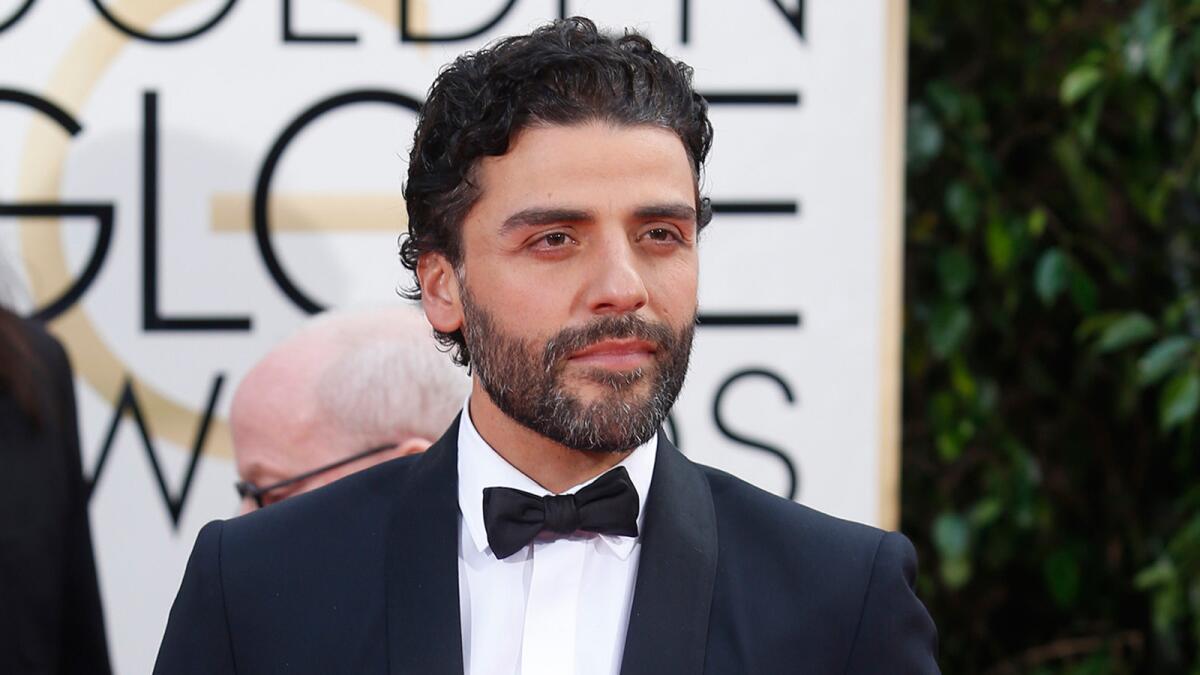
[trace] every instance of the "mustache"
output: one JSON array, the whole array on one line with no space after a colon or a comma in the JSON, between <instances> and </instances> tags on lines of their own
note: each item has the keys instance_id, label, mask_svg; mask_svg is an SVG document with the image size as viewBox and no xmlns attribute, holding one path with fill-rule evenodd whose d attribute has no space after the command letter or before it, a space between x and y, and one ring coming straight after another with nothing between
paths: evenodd
<instances>
[{"instance_id":1,"label":"mustache","mask_svg":"<svg viewBox=\"0 0 1200 675\"><path fill-rule=\"evenodd\" d=\"M548 373L572 354L603 340L610 339L633 339L646 341L654 345L658 355L672 352L680 338L666 324L651 322L632 314L626 314L621 316L599 317L582 326L565 328L546 342L543 354L543 367Z\"/></svg>"}]
</instances>

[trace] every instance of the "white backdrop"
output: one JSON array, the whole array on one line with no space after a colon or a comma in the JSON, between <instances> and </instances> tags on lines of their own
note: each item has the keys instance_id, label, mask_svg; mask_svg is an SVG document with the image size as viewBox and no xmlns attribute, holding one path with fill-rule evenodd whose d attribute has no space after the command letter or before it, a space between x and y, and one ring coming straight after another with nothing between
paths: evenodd
<instances>
[{"instance_id":1,"label":"white backdrop","mask_svg":"<svg viewBox=\"0 0 1200 675\"><path fill-rule=\"evenodd\" d=\"M900 263L901 120L905 5L897 0L561 0L0 0L0 286L24 288L23 312L41 312L66 345L76 366L85 470L96 482L90 506L113 662L119 673L148 673L195 533L206 521L233 516L237 507L226 417L233 388L252 363L304 320L310 307L397 303L396 286L409 282L395 255L404 217L400 188L415 118L413 112L440 66L459 53L563 13L588 15L603 26L639 28L663 49L695 66L697 88L710 96L716 139L704 185L719 210L701 245L701 326L689 380L672 416L682 448L688 455L836 515L890 527L896 520ZM134 408L148 431L149 448L138 430Z\"/></svg>"}]
</instances>

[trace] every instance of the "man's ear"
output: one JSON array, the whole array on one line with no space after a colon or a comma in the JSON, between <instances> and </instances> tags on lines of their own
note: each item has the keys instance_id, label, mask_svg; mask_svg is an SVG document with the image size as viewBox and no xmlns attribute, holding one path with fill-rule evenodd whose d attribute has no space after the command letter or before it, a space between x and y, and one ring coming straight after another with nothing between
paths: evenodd
<instances>
[{"instance_id":1,"label":"man's ear","mask_svg":"<svg viewBox=\"0 0 1200 675\"><path fill-rule=\"evenodd\" d=\"M412 437L400 444L396 451L395 456L406 456L423 452L432 445L432 441L421 437Z\"/></svg>"},{"instance_id":2,"label":"man's ear","mask_svg":"<svg viewBox=\"0 0 1200 675\"><path fill-rule=\"evenodd\" d=\"M393 459L421 453L428 449L432 445L432 441L419 436L406 436L403 441L398 441L395 447L382 453L373 463L379 463Z\"/></svg>"},{"instance_id":3,"label":"man's ear","mask_svg":"<svg viewBox=\"0 0 1200 675\"><path fill-rule=\"evenodd\" d=\"M445 256L437 253L427 253L418 259L417 274L421 284L422 305L429 323L437 330L443 333L452 333L463 326L463 315L461 301L461 290L453 267Z\"/></svg>"}]
</instances>

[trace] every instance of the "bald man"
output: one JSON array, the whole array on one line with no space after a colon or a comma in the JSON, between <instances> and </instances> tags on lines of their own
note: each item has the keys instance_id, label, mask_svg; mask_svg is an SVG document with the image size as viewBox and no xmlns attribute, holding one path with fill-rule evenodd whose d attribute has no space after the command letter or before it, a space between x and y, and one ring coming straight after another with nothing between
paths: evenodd
<instances>
[{"instance_id":1,"label":"bald man","mask_svg":"<svg viewBox=\"0 0 1200 675\"><path fill-rule=\"evenodd\" d=\"M411 307L384 309L328 312L320 315L274 349L245 376L234 395L230 417L243 513L324 485L385 460L424 451L456 417L471 382L439 352L425 315Z\"/></svg>"}]
</instances>

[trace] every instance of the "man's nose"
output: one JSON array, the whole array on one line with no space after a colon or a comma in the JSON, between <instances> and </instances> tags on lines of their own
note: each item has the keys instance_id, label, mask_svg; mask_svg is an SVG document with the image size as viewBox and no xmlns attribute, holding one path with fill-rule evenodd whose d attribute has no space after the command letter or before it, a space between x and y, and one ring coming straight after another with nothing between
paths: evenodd
<instances>
[{"instance_id":1,"label":"man's nose","mask_svg":"<svg viewBox=\"0 0 1200 675\"><path fill-rule=\"evenodd\" d=\"M623 236L609 238L591 262L594 268L591 272L591 282L588 299L589 310L596 314L622 314L636 311L646 304L648 296L634 243Z\"/></svg>"}]
</instances>

